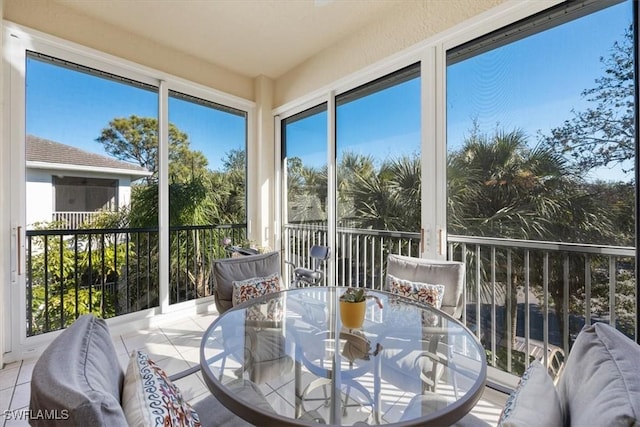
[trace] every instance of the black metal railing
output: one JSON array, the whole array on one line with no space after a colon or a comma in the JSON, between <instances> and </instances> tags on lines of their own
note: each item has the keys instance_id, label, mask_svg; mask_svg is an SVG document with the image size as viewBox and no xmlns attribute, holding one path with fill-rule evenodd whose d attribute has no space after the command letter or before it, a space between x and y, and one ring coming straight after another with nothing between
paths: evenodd
<instances>
[{"instance_id":1,"label":"black metal railing","mask_svg":"<svg viewBox=\"0 0 640 427\"><path fill-rule=\"evenodd\" d=\"M26 232L26 297L27 335L31 336L68 327L80 314L91 313L107 318L155 307L159 305L159 244L157 228L131 228L124 229L40 230L30 230ZM214 291L211 273L211 261L226 256L222 240L227 238L234 242L246 241L246 226L242 224L231 225L171 227L169 233L169 300L171 304L208 296Z\"/></svg>"}]
</instances>

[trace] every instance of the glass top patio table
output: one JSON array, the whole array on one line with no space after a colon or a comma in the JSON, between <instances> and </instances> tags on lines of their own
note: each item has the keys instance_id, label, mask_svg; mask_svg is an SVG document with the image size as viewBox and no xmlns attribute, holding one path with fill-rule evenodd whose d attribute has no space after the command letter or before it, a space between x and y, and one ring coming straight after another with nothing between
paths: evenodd
<instances>
[{"instance_id":1,"label":"glass top patio table","mask_svg":"<svg viewBox=\"0 0 640 427\"><path fill-rule=\"evenodd\" d=\"M339 299L346 287L310 287L286 290L247 301L222 314L212 323L203 336L200 355L203 377L211 392L236 415L258 426L309 426L325 424L350 426L379 425L413 426L453 424L469 412L481 396L486 379L486 360L482 346L473 334L457 320L437 309L391 293L368 290L369 295L378 297L384 308L368 298L364 325L358 329L346 329L340 320Z\"/></svg>"}]
</instances>

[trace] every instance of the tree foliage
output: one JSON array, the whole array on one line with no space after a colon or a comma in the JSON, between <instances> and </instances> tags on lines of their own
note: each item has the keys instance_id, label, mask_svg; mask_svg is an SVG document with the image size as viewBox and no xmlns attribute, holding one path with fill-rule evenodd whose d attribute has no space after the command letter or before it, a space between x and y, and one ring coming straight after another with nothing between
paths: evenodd
<instances>
[{"instance_id":1,"label":"tree foliage","mask_svg":"<svg viewBox=\"0 0 640 427\"><path fill-rule=\"evenodd\" d=\"M104 146L106 152L118 159L136 164L152 172L152 176L146 180L150 182L157 182L158 176L158 119L150 117L140 117L133 115L127 118L115 118L109 122L109 126L102 130L100 136L95 140ZM207 169L207 158L199 151L190 150L188 135L178 129L175 125L169 123L169 176L178 181L192 178Z\"/></svg>"},{"instance_id":2,"label":"tree foliage","mask_svg":"<svg viewBox=\"0 0 640 427\"><path fill-rule=\"evenodd\" d=\"M420 230L421 200L421 183L420 176L421 172L420 161L418 157L403 156L385 161L377 171L372 170L367 166L354 173L350 183L350 190L345 193L352 195L353 213L361 227L382 230L407 231L416 231Z\"/></svg>"},{"instance_id":3,"label":"tree foliage","mask_svg":"<svg viewBox=\"0 0 640 427\"><path fill-rule=\"evenodd\" d=\"M612 227L605 207L591 196L590 188L571 169L562 156L545 146L530 148L522 130L497 131L492 135L480 134L474 131L459 151L451 154L448 160L448 220L449 232L455 234L536 240L566 241L588 243L609 243Z\"/></svg>"},{"instance_id":4,"label":"tree foliage","mask_svg":"<svg viewBox=\"0 0 640 427\"><path fill-rule=\"evenodd\" d=\"M550 135L542 135L542 141L556 151L571 158L581 170L587 171L593 168L624 163L635 158L634 125L634 113L635 109L634 90L633 28L629 26L621 40L615 42L608 56L600 58L604 71L603 75L595 80L596 86L583 91L582 95L590 105L582 111L571 110L573 117L569 118L560 126L551 130Z\"/></svg>"}]
</instances>

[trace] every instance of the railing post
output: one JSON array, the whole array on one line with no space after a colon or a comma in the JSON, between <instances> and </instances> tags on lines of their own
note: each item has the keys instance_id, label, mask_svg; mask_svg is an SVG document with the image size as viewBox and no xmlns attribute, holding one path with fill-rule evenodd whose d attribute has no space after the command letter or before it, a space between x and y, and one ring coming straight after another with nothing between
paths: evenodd
<instances>
[{"instance_id":1,"label":"railing post","mask_svg":"<svg viewBox=\"0 0 640 427\"><path fill-rule=\"evenodd\" d=\"M543 362L544 366L548 366L548 352L549 334L548 327L549 323L548 319L549 311L549 296L548 292L549 278L549 253L545 251L544 253L543 266L543 299L544 303L543 322Z\"/></svg>"},{"instance_id":2,"label":"railing post","mask_svg":"<svg viewBox=\"0 0 640 427\"><path fill-rule=\"evenodd\" d=\"M569 303L570 293L569 272L570 266L569 257L568 253L564 255L563 266L563 347L566 355L569 351L569 318L570 314L569 312L570 308Z\"/></svg>"},{"instance_id":3,"label":"railing post","mask_svg":"<svg viewBox=\"0 0 640 427\"><path fill-rule=\"evenodd\" d=\"M591 323L591 284L592 280L591 275L591 259L589 254L585 254L585 266L584 270L585 280L585 324L590 325Z\"/></svg>"},{"instance_id":4,"label":"railing post","mask_svg":"<svg viewBox=\"0 0 640 427\"><path fill-rule=\"evenodd\" d=\"M616 266L615 259L612 255L609 258L609 307L610 325L614 327L616 326L615 298L616 278Z\"/></svg>"},{"instance_id":5,"label":"railing post","mask_svg":"<svg viewBox=\"0 0 640 427\"><path fill-rule=\"evenodd\" d=\"M492 291L491 295L492 303L491 307L492 329L492 365L495 366L496 364L496 356L497 348L496 344L497 338L497 330L496 326L497 322L496 303L496 247L491 247L491 285Z\"/></svg>"},{"instance_id":6,"label":"railing post","mask_svg":"<svg viewBox=\"0 0 640 427\"><path fill-rule=\"evenodd\" d=\"M508 336L507 345L507 371L512 373L512 344L513 328L516 326L512 324L512 317L511 312L513 308L512 305L512 294L514 291L512 288L512 253L511 249L507 249L507 262L506 293L507 329L507 338ZM517 307L515 307L516 311Z\"/></svg>"},{"instance_id":7,"label":"railing post","mask_svg":"<svg viewBox=\"0 0 640 427\"><path fill-rule=\"evenodd\" d=\"M524 317L525 315L524 324L525 344L525 367L528 367L530 363L529 361L529 357L526 356L530 354L530 350L529 346L530 342L530 284L530 264L530 253L528 249L526 249L524 255L524 264L525 296Z\"/></svg>"}]
</instances>

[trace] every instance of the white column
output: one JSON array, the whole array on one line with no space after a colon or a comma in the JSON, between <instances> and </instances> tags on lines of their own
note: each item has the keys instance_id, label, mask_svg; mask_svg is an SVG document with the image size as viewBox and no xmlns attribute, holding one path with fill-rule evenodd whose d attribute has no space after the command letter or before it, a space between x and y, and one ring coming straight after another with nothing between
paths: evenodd
<instances>
[{"instance_id":1,"label":"white column","mask_svg":"<svg viewBox=\"0 0 640 427\"><path fill-rule=\"evenodd\" d=\"M166 81L161 81L159 89L159 100L158 123L159 129L158 148L156 161L158 165L158 181L159 201L158 205L159 259L159 304L161 312L167 312L169 307L169 217L168 213L169 209L168 172L169 133L168 106L168 87Z\"/></svg>"},{"instance_id":2,"label":"white column","mask_svg":"<svg viewBox=\"0 0 640 427\"><path fill-rule=\"evenodd\" d=\"M256 103L255 114L255 132L249 132L249 138L247 150L247 162L248 166L247 177L247 215L249 239L262 246L277 250L275 236L281 231L276 229L276 186L280 184L275 181L275 148L273 106L274 81L265 76L258 76L254 82L255 99Z\"/></svg>"}]
</instances>

